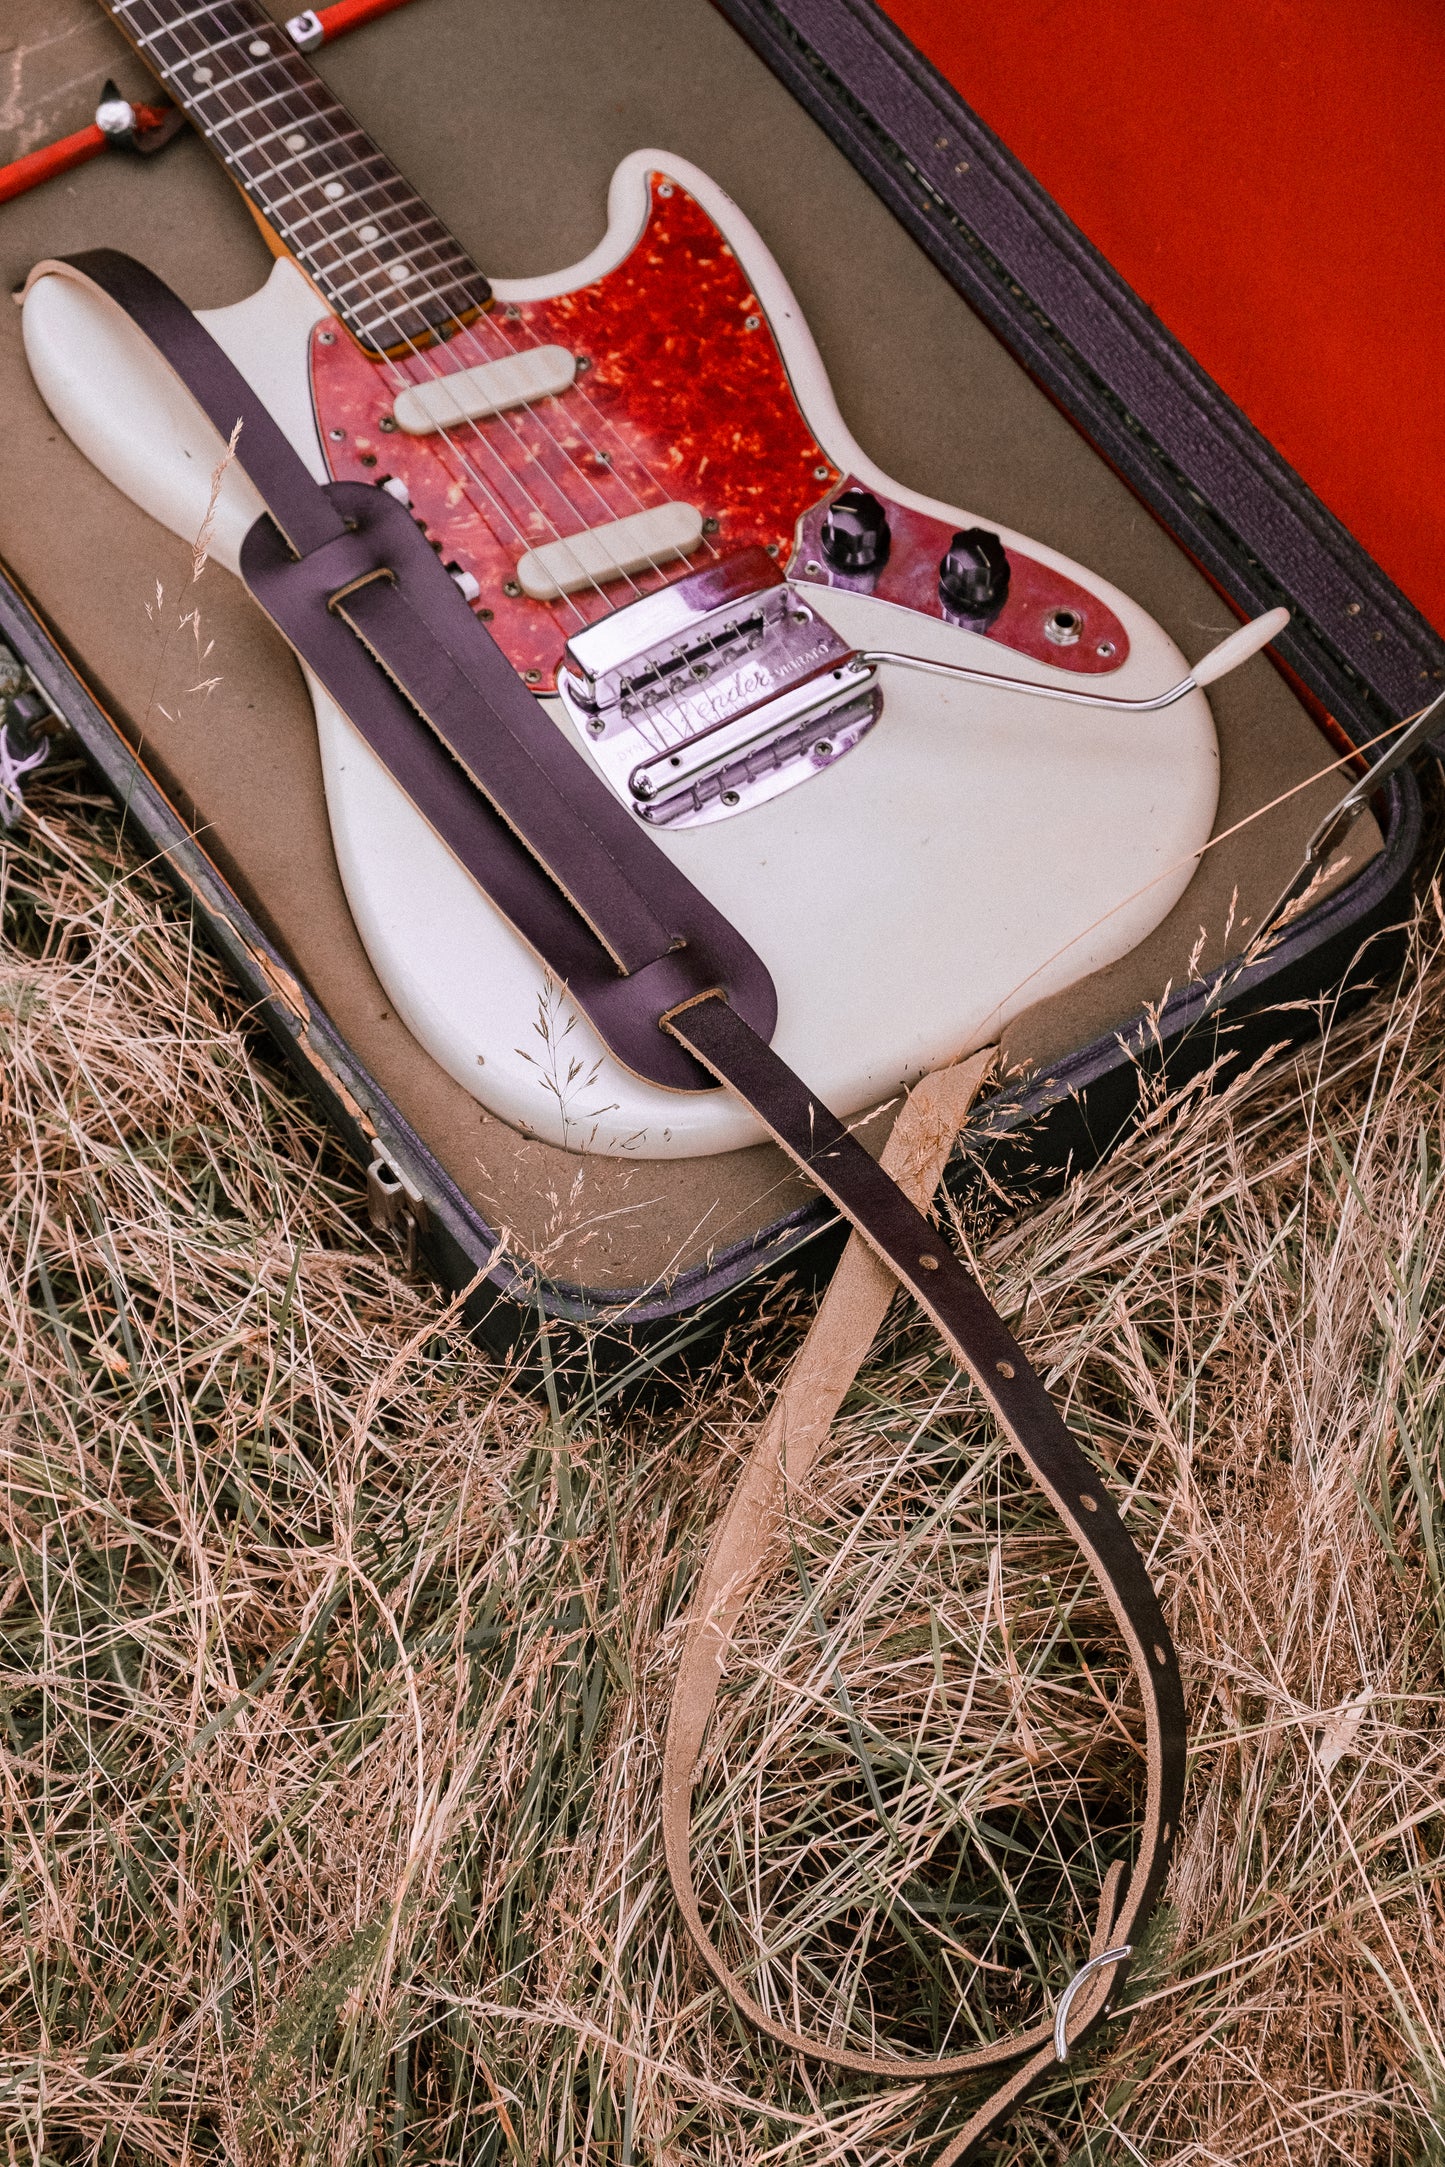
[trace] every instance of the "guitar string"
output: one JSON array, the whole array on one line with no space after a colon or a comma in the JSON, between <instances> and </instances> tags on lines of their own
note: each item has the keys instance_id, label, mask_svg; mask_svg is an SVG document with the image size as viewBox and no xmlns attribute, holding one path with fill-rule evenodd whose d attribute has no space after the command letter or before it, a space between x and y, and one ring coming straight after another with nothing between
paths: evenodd
<instances>
[{"instance_id":1,"label":"guitar string","mask_svg":"<svg viewBox=\"0 0 1445 2167\"><path fill-rule=\"evenodd\" d=\"M246 23L238 30L225 32L222 17L228 13L233 23L242 11L233 0L209 0L209 4L179 24L164 25L150 33L148 43L165 35L181 50L181 58L169 67L155 52L149 56L165 75L176 75L188 68L192 70L220 57L223 47L239 44L249 34L254 34L260 42L263 29L277 35L273 23ZM270 82L270 70L279 69L285 86L273 95L277 103L298 97L310 108L304 120L289 116L283 124L299 127L320 123L334 125L331 114L317 108L311 83L303 76L299 82L291 71L297 56L282 49L278 51L268 41L268 53L255 70L242 72L261 74ZM639 734L656 752L667 751L692 733L676 700L663 697L647 712L635 713L631 719ZM199 95L193 90L190 103L199 104L201 96L224 104L226 110L222 120L201 123L206 133L234 127L245 135L244 149L262 149L267 138L257 138L250 124L255 105L237 111L233 109L234 76L229 73L226 80L218 86L203 85ZM493 507L524 549L532 546L532 539L524 534L516 518L467 457L448 428L442 427L437 432L465 473L470 476L486 502ZM480 430L472 417L463 417L483 452L489 452L553 537L564 548L574 537L564 536L531 491ZM564 444L560 444L537 412L534 400L519 402L520 409L536 423L543 438L554 446L610 518L616 515L594 480L581 469ZM399 245L409 261L412 275L405 283L412 289L421 286L424 300L432 300L445 309L447 303L446 293L434 281L435 276L446 275L439 266L437 274L422 270L414 263L394 219L386 237ZM328 178L338 178L334 170L317 174L313 160L338 155L337 144L312 143L295 160L305 172L309 188L322 190ZM404 330L400 316L387 316L383 307L382 319L401 335L397 343L405 345L428 379L445 384L449 372L437 370L421 347ZM181 35L182 30L202 14L211 16L218 37L215 43L203 42L199 51L190 49L190 40ZM584 442L641 510L648 509L624 471L620 474L613 460L604 457L584 432ZM613 433L624 445L630 459L665 500L665 493L660 482L614 424L608 423ZM472 325L458 325L456 336L447 343L456 346L463 337L484 360L492 358ZM510 337L493 318L483 319L505 353L516 353L528 350ZM574 552L570 552L575 568L586 575L586 581L609 610L614 606L601 584ZM545 476L573 518L579 516L581 510L555 476ZM649 553L647 564L663 583L676 576L677 558L669 558L667 570ZM405 389L414 383L396 357L388 355L385 360L396 381ZM528 450L519 430L507 419L506 430L524 458ZM588 621L570 593L560 598L584 624ZM302 221L322 228L328 213L325 209ZM317 79L323 96L346 118L350 118ZM619 573L636 596L644 592L630 575ZM323 231L323 242L340 254L339 240ZM580 400L594 415L599 410L584 391ZM364 163L346 152L339 153L355 169ZM382 297L383 303L398 304L399 291ZM367 272L357 283L371 284L378 274ZM447 242L457 245L438 220L436 224ZM377 297L367 294L365 304L375 311ZM718 553L704 537L704 546L714 559ZM418 201L399 174L394 178ZM135 0L119 0L128 13ZM440 253L435 242L425 244L432 254ZM389 205L383 217L394 213L398 206ZM533 334L529 343L534 347L540 343ZM389 165L383 154L375 153L384 165ZM464 287L464 281L452 276L453 282ZM157 13L154 0L147 12ZM548 403L561 405L554 395ZM277 169L268 159L270 174ZM353 232L356 225L348 218ZM466 255L458 249L464 263ZM383 181L372 186L387 186ZM668 724L676 734L669 734ZM416 220L409 222L415 230Z\"/></svg>"},{"instance_id":2,"label":"guitar string","mask_svg":"<svg viewBox=\"0 0 1445 2167\"><path fill-rule=\"evenodd\" d=\"M656 752L666 752L691 733L680 708L672 701L665 699L657 702L651 713L635 713L631 720L644 741ZM493 503L524 548L531 546L531 538L523 534L516 520L477 471L455 440L450 431L443 428L437 432L489 502ZM490 452L546 526L550 528L554 539L564 547L573 537L561 535L555 523L485 437L473 420L467 424L483 449ZM203 94L208 97L223 97L228 109L223 120L204 125L208 131L226 126L238 128L247 135L247 148L258 148L258 141L249 127L249 113L230 110L231 82L227 81L213 90L207 87ZM313 158L327 156L330 147L324 144L311 144L305 153L297 155L295 162L302 166L311 187L324 187L325 174L318 175L314 169ZM446 382L446 374L432 367L422 349L404 332L399 318L391 317L390 324L402 334L399 343L409 346L412 356L434 381ZM204 45L199 52L186 51L183 60L174 67L166 68L157 55L153 56L166 74L173 75L187 67L194 69L198 63L204 64L208 57L219 57L219 45ZM413 277L407 282L409 286L423 285L425 298L433 299L442 307L446 306L446 296L430 279L428 274L413 268ZM613 510L596 486L566 453L564 447L559 446L570 464L611 518ZM613 606L598 580L572 552L574 566L587 574L587 582L610 611ZM553 477L547 477L570 513L577 517L581 510ZM670 571L649 555L648 562L651 568L664 583L675 576L675 559ZM405 388L412 382L394 357L386 357L395 379ZM587 620L570 594L561 598L584 625ZM247 34L247 29L227 35L221 41L222 46L237 43ZM519 431L508 422L508 433L525 453L525 445ZM286 88L276 95L282 98L297 95L298 86L288 79ZM227 0L212 0L205 12L215 15L227 4ZM262 67L274 65L278 58L284 63L292 57L283 52L262 63ZM644 592L629 575L620 573L637 596ZM640 506L641 501L625 477L620 477L628 492ZM523 402L526 411L536 419L534 402ZM539 424L544 436L555 445L556 440L543 424ZM176 31L172 28L166 32L178 45L183 43ZM313 110L309 116L312 122L328 117ZM668 736L667 722L672 722L676 734ZM307 87L304 82L298 87L303 97ZM649 479L662 491L655 477L649 475ZM432 252L436 253L436 243L427 243ZM478 342L474 341L479 352L485 353ZM709 555L717 556L709 544ZM303 122L292 122L297 126L305 126ZM376 274L367 274L368 282ZM332 246L337 244L327 236Z\"/></svg>"},{"instance_id":3,"label":"guitar string","mask_svg":"<svg viewBox=\"0 0 1445 2167\"><path fill-rule=\"evenodd\" d=\"M538 413L535 400L523 400L512 411L526 413L535 421L543 437L559 454L610 521L616 516L615 507L609 503L594 479L578 463L564 443L560 442ZM204 85L198 94L192 90L192 102L198 104L202 97L224 102L227 108L224 119L213 123L202 122L207 133L229 125L246 131L251 136L247 147L253 149L263 147L265 139L257 139L247 126L255 105L237 112L230 106L235 77L229 72L227 80L216 86ZM223 47L240 43L255 26L248 24L240 30L219 35L217 42L204 42L199 51L189 50L189 41L180 36L180 26L168 26L167 30L152 35L169 35L177 45L184 48L184 57L177 67L164 69L167 74L175 74L187 67L192 69L212 58L219 58ZM275 94L277 101L298 95L305 99L310 86L304 78L298 83L290 71L299 56L284 50L272 49L255 70L241 71L245 73L266 74L269 69L280 67L285 81L285 88ZM625 471L619 471L615 458L603 452L583 431L583 439L586 447L642 512L654 507L647 505ZM383 313L383 320L401 335L397 343L405 344L433 381L444 383L449 372L437 370L412 338L404 332L400 317ZM629 462L641 472L663 501L667 501L663 485L647 466L634 446L630 445L614 424L608 423L614 435L623 446ZM447 306L446 294L434 282L431 274L413 263L413 275L406 283L414 289L420 286L423 300L433 300L443 307ZM315 144L308 147L308 154L296 162L302 163L312 186L323 188L327 178L337 176L315 173L311 161L313 156L335 155L335 146ZM565 543L573 537L561 535L554 520L550 519L529 490L519 482L514 469L507 467L506 471L558 542ZM510 337L493 318L487 318L487 324L504 353L515 353L527 350ZM458 325L458 338L466 340L483 360L495 359L483 345L474 326ZM304 222L323 228L323 243L339 251L337 237L324 233L324 223L330 214L330 205L310 214ZM572 517L581 516L582 509L561 485L555 476L547 475L547 479ZM210 0L210 4L200 11L216 18L229 11L228 0ZM396 243L405 254L409 254L403 234L405 229L397 226L393 217L390 231L386 237ZM646 561L659 578L666 580L669 574L650 552ZM526 544L532 539L522 534L515 519L503 509L503 515L520 541ZM407 382L405 373L391 356L387 358L394 375L405 386ZM527 448L518 430L508 422L508 431L524 455ZM480 442L486 442L473 418L460 416ZM453 453L465 462L465 458L447 430L436 432L445 436ZM583 392L579 400L594 416L599 411L587 393ZM329 115L317 112L314 106L307 117L313 123L330 119ZM383 302L394 304L398 301L398 292L381 296ZM572 551L574 567L581 572L587 569ZM377 307L377 296L367 294L366 303L373 308ZM364 273L363 279L368 285L374 280L376 273ZM353 232L356 228L346 212L337 214L349 223ZM703 545L713 557L717 553L704 537ZM362 164L347 153L341 153L354 166ZM432 253L439 252L434 241L425 244ZM453 239L437 221L438 228L449 242ZM670 557L671 576L675 576L676 559ZM215 26L217 33L223 33L223 23L216 19ZM641 592L629 576L622 573L636 592ZM598 583L594 577L589 582L598 592ZM542 343L533 336L530 342L533 346ZM398 207L388 205L388 213L393 213ZM235 0L229 0L229 6L234 8ZM188 23L196 20L194 16L186 19ZM486 487L476 475L479 486ZM305 125L293 120L292 125ZM128 4L128 0L121 0L122 5Z\"/></svg>"},{"instance_id":4,"label":"guitar string","mask_svg":"<svg viewBox=\"0 0 1445 2167\"><path fill-rule=\"evenodd\" d=\"M218 57L222 46L240 42L253 27L259 32L263 27L275 32L274 24L247 25L241 31L226 34L217 44L205 44L193 51L177 26L165 25L151 34L149 43L164 35L182 48L182 58L170 66L154 52L150 57L164 77L173 78L188 68L193 69L211 57ZM525 551L535 546L535 537L527 535L495 485L490 485L461 448L450 430L443 428L435 432L441 437L456 460ZM515 468L472 422L470 426L483 453L495 461L509 483L536 514L543 528L555 542L564 546L575 537L565 535L525 483ZM248 126L249 112L230 110L230 85L228 81L212 89L207 85L200 95L224 100L228 109L222 118L214 122L202 121L203 132L210 134L224 127L236 127L248 137L240 149L264 148L264 138L258 139ZM304 167L310 185L320 190L331 173L314 171L313 159L328 155L328 145L312 143L304 157L297 157L294 162ZM444 373L431 367L415 340L407 336L398 317L386 319L399 335L396 343L408 346L416 359L434 380L444 381ZM442 291L427 281L425 273L414 268L409 285L423 287L423 299L433 299L444 307L447 301ZM582 517L581 510L554 476L541 469L543 475L573 518ZM590 584L600 599L610 607L610 602L596 579L574 552L570 552L576 570L585 574L585 584ZM387 356L385 362L399 388L411 388L411 381L394 357ZM610 519L614 511L573 460L572 467L592 490ZM304 121L291 117L287 125L298 127L329 118L313 106ZM281 98L305 94L307 85L288 81L285 89L276 95ZM559 598L584 625L588 620L569 593ZM216 16L228 5L228 0L211 0L201 12ZM283 64L295 57L283 51L272 55L267 65ZM514 425L507 422L507 430L525 455L526 447ZM555 440L543 424L542 433L555 444ZM193 91L188 102L197 105L200 101ZM134 0L120 0L120 6L127 7L134 4ZM636 594L641 591L629 577L628 582ZM186 18L187 23L195 22L196 16ZM376 274L366 274L368 280ZM434 243L428 245L436 252Z\"/></svg>"},{"instance_id":5,"label":"guitar string","mask_svg":"<svg viewBox=\"0 0 1445 2167\"><path fill-rule=\"evenodd\" d=\"M529 539L503 499L448 437L448 444L483 498L485 505L490 507L524 550L529 546ZM184 67L192 67L198 62L203 62L208 51L214 52L216 48L202 47L198 52L185 54L184 59L173 66L165 64L156 53L150 56L152 63L166 80L172 78ZM515 485L524 498L529 497L525 487L501 459L494 446L488 445L484 447L503 469L509 481ZM179 30L167 26L153 33L151 37L168 36L180 43ZM216 126L244 125L244 115L230 114ZM215 13L226 0L211 0L205 12ZM242 150L258 147L258 139L252 137L250 141L242 146ZM119 6L127 8L135 4L135 0L118 0ZM548 526L553 525L534 503L534 507ZM320 186L325 183L312 174L311 179L313 185ZM202 122L203 132L210 134L212 129ZM474 504L473 509L481 513L483 506ZM576 614L581 619L582 613L573 606ZM266 24L270 29L274 32L275 24ZM247 34L243 31L237 34L238 38ZM287 57L284 53L276 57L283 59ZM234 42L229 39L222 42Z\"/></svg>"}]
</instances>

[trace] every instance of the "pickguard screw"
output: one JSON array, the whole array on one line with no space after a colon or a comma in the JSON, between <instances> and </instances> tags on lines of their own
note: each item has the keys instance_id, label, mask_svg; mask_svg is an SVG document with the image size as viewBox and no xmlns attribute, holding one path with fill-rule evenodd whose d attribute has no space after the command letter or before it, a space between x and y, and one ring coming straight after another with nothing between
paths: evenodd
<instances>
[{"instance_id":1,"label":"pickguard screw","mask_svg":"<svg viewBox=\"0 0 1445 2167\"><path fill-rule=\"evenodd\" d=\"M493 621L494 615L494 611L489 607L482 607L477 613L479 619L483 622L489 622Z\"/></svg>"},{"instance_id":2,"label":"pickguard screw","mask_svg":"<svg viewBox=\"0 0 1445 2167\"><path fill-rule=\"evenodd\" d=\"M339 427L334 427L328 432L332 441L343 441L346 435L346 431Z\"/></svg>"},{"instance_id":3,"label":"pickguard screw","mask_svg":"<svg viewBox=\"0 0 1445 2167\"><path fill-rule=\"evenodd\" d=\"M575 366L578 373L588 370L592 365L591 357L584 355L577 355L575 359Z\"/></svg>"},{"instance_id":4,"label":"pickguard screw","mask_svg":"<svg viewBox=\"0 0 1445 2167\"><path fill-rule=\"evenodd\" d=\"M716 534L720 528L720 521L714 517L709 517L704 519L702 526L702 532L706 535Z\"/></svg>"},{"instance_id":5,"label":"pickguard screw","mask_svg":"<svg viewBox=\"0 0 1445 2167\"><path fill-rule=\"evenodd\" d=\"M825 465L816 465L813 471L813 478L818 481L826 481L829 477L830 469Z\"/></svg>"},{"instance_id":6,"label":"pickguard screw","mask_svg":"<svg viewBox=\"0 0 1445 2167\"><path fill-rule=\"evenodd\" d=\"M507 306L505 312L506 318L510 321L515 321L520 319L521 313L520 307L513 304Z\"/></svg>"},{"instance_id":7,"label":"pickguard screw","mask_svg":"<svg viewBox=\"0 0 1445 2167\"><path fill-rule=\"evenodd\" d=\"M523 590L517 582L509 580L503 584L503 593L510 598L519 598Z\"/></svg>"},{"instance_id":8,"label":"pickguard screw","mask_svg":"<svg viewBox=\"0 0 1445 2167\"><path fill-rule=\"evenodd\" d=\"M375 454L365 453L359 456L359 463L367 467L374 467L377 463L377 458Z\"/></svg>"},{"instance_id":9,"label":"pickguard screw","mask_svg":"<svg viewBox=\"0 0 1445 2167\"><path fill-rule=\"evenodd\" d=\"M753 331L760 327L761 319L758 315L754 314L748 316L745 320L744 328L748 331Z\"/></svg>"},{"instance_id":10,"label":"pickguard screw","mask_svg":"<svg viewBox=\"0 0 1445 2167\"><path fill-rule=\"evenodd\" d=\"M380 419L379 426L382 431L388 433L393 433L398 429L398 424L393 416L387 416Z\"/></svg>"},{"instance_id":11,"label":"pickguard screw","mask_svg":"<svg viewBox=\"0 0 1445 2167\"><path fill-rule=\"evenodd\" d=\"M322 331L318 336L318 344L325 346L333 346L336 342L335 333L330 331Z\"/></svg>"},{"instance_id":12,"label":"pickguard screw","mask_svg":"<svg viewBox=\"0 0 1445 2167\"><path fill-rule=\"evenodd\" d=\"M524 673L526 683L531 684L541 683L542 673L538 668L530 668Z\"/></svg>"},{"instance_id":13,"label":"pickguard screw","mask_svg":"<svg viewBox=\"0 0 1445 2167\"><path fill-rule=\"evenodd\" d=\"M775 542L766 544L766 552L771 558L776 558L779 553L779 545Z\"/></svg>"},{"instance_id":14,"label":"pickguard screw","mask_svg":"<svg viewBox=\"0 0 1445 2167\"><path fill-rule=\"evenodd\" d=\"M674 190L672 183L663 183L659 188L658 192L661 197L668 198L672 197Z\"/></svg>"},{"instance_id":15,"label":"pickguard screw","mask_svg":"<svg viewBox=\"0 0 1445 2167\"><path fill-rule=\"evenodd\" d=\"M597 463L605 467L610 467L612 463L612 455L605 450L599 450L596 454Z\"/></svg>"},{"instance_id":16,"label":"pickguard screw","mask_svg":"<svg viewBox=\"0 0 1445 2167\"><path fill-rule=\"evenodd\" d=\"M1099 643L1096 651L1099 657L1105 659L1111 659L1116 652L1115 643L1107 640Z\"/></svg>"},{"instance_id":17,"label":"pickguard screw","mask_svg":"<svg viewBox=\"0 0 1445 2167\"><path fill-rule=\"evenodd\" d=\"M807 574L816 575L820 574L822 570L821 564L815 560L808 560L805 565L804 569Z\"/></svg>"}]
</instances>

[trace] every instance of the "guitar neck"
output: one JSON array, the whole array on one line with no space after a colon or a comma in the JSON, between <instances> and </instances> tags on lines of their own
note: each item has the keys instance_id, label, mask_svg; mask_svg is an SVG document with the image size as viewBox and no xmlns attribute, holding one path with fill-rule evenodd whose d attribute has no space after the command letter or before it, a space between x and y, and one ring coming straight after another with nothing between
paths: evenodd
<instances>
[{"instance_id":1,"label":"guitar neck","mask_svg":"<svg viewBox=\"0 0 1445 2167\"><path fill-rule=\"evenodd\" d=\"M468 321L491 302L490 288L453 235L347 112L256 0L101 0L107 12L205 140L288 254L292 255L354 337L371 351L392 352L426 342L447 325Z\"/></svg>"}]
</instances>

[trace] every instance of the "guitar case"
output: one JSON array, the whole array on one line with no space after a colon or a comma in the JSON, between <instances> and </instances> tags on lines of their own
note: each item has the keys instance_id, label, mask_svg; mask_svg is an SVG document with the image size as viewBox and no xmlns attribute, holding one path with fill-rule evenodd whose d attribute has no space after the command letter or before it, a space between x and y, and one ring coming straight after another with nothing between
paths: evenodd
<instances>
[{"instance_id":1,"label":"guitar case","mask_svg":"<svg viewBox=\"0 0 1445 2167\"><path fill-rule=\"evenodd\" d=\"M898 479L1059 547L1138 599L1194 662L1247 616L1284 602L1295 614L1281 646L1210 688L1223 765L1215 841L1171 914L1124 959L1014 1018L949 1179L1044 1188L1112 1147L1156 1083L1230 1068L1315 1029L1321 1008L1362 999L1397 967L1422 829L1420 790L1407 769L1388 778L1279 939L1251 956L1249 942L1349 777L1333 764L1424 704L1445 651L1411 607L882 14L856 0L595 0L421 1L316 56L319 69L487 271L526 277L581 259L600 237L612 170L639 145L666 146L713 174L756 224L799 297L854 435ZM595 1328L592 1348L664 1347L723 1327L745 1282L761 1272L822 1273L841 1240L831 1209L771 1143L712 1157L642 1162L574 1155L491 1118L407 1032L374 976L348 911L331 844L312 709L292 655L238 584L215 572L197 587L206 660L178 621L190 604L191 554L108 484L58 430L33 387L14 310L0 324L0 636L21 658L119 800L138 849L165 862L293 1070L366 1169L372 1215L448 1288L471 1286L469 1322L499 1349L549 1322ZM121 245L142 256L192 307L216 308L254 291L270 269L263 237L206 149L187 132L155 160L112 155L0 212L0 251L13 289L38 259ZM49 136L83 125L107 75L137 100L152 86L92 0L9 0L20 110ZM892 1109L862 1126L869 1149L883 1149Z\"/></svg>"}]
</instances>

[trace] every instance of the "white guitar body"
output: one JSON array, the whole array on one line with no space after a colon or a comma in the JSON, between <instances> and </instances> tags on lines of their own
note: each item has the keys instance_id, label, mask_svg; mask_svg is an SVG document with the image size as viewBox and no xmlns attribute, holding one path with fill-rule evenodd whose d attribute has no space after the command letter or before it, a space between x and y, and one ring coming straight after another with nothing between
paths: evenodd
<instances>
[{"instance_id":1,"label":"white guitar body","mask_svg":"<svg viewBox=\"0 0 1445 2167\"><path fill-rule=\"evenodd\" d=\"M881 720L850 753L799 786L714 824L653 831L658 844L741 931L771 969L780 1001L775 1049L842 1116L877 1104L930 1069L990 1042L1011 1016L1128 952L1163 918L1187 885L1216 813L1219 756L1208 701L1197 689L1158 714L1115 714L883 667ZM336 857L356 924L381 983L416 1038L487 1109L525 1132L577 1150L656 1158L726 1151L757 1141L759 1125L723 1091L672 1092L645 1083L617 1063L313 680L312 687ZM49 409L79 448L138 505L187 542L200 533L222 442L128 317L56 265L33 276L23 312L27 357ZM650 174L663 172L691 193L725 233L766 314L809 427L838 467L899 503L965 529L973 516L908 491L877 470L847 432L798 307L758 236L723 191L687 162L650 150L629 156L613 177L607 235L587 260L549 279L492 283L502 303L575 291L626 257L647 218ZM281 260L258 294L202 317L320 480L329 478L312 409L307 350L325 304L292 264ZM1000 651L981 635L858 592L820 586L808 598L851 647L905 651L1046 683L1076 683L1061 667ZM1186 675L1185 661L1163 630L1125 595L1039 543L997 528L1005 543L1066 574L1113 611L1128 633L1129 657L1098 689L1112 696L1153 697ZM234 573L242 539L263 506L234 464L224 478L211 554ZM546 707L573 744L578 734L555 701Z\"/></svg>"}]
</instances>

